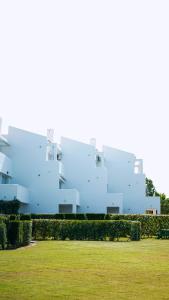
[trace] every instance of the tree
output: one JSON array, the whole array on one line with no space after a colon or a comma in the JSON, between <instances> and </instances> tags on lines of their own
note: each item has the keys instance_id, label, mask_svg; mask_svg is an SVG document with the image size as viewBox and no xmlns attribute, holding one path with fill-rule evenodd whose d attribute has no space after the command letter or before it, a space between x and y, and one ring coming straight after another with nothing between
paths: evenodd
<instances>
[{"instance_id":1,"label":"tree","mask_svg":"<svg viewBox=\"0 0 169 300\"><path fill-rule=\"evenodd\" d=\"M157 192L152 180L147 178L146 179L146 196L159 196L160 198L161 210L161 214L169 214L169 197L168 199L164 193L161 193Z\"/></svg>"},{"instance_id":2,"label":"tree","mask_svg":"<svg viewBox=\"0 0 169 300\"><path fill-rule=\"evenodd\" d=\"M167 198L165 194L160 194L161 206L161 213L164 214L169 214L169 198Z\"/></svg>"},{"instance_id":3,"label":"tree","mask_svg":"<svg viewBox=\"0 0 169 300\"><path fill-rule=\"evenodd\" d=\"M152 180L147 178L146 179L146 196L154 196L156 192L156 190Z\"/></svg>"},{"instance_id":4,"label":"tree","mask_svg":"<svg viewBox=\"0 0 169 300\"><path fill-rule=\"evenodd\" d=\"M19 201L15 199L16 200L10 200L8 201L4 200L0 200L0 213L3 214L17 214L20 207L20 203Z\"/></svg>"}]
</instances>

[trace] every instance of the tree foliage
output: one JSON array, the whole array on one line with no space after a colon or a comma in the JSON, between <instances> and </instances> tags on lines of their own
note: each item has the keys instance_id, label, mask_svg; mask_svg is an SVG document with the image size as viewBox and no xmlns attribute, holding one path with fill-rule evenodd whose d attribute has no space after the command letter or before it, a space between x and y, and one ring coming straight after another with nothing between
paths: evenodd
<instances>
[{"instance_id":1,"label":"tree foliage","mask_svg":"<svg viewBox=\"0 0 169 300\"><path fill-rule=\"evenodd\" d=\"M157 192L157 191L152 180L148 178L146 178L146 196L158 196L160 197L161 209L161 214L169 214L169 198L167 198L167 196L163 193L161 193Z\"/></svg>"},{"instance_id":2,"label":"tree foliage","mask_svg":"<svg viewBox=\"0 0 169 300\"><path fill-rule=\"evenodd\" d=\"M0 200L0 213L3 214L17 214L20 206L20 202L17 200L12 200L8 201L4 200Z\"/></svg>"},{"instance_id":3,"label":"tree foliage","mask_svg":"<svg viewBox=\"0 0 169 300\"><path fill-rule=\"evenodd\" d=\"M148 178L146 178L146 196L154 196L156 192L156 190L152 180Z\"/></svg>"}]
</instances>

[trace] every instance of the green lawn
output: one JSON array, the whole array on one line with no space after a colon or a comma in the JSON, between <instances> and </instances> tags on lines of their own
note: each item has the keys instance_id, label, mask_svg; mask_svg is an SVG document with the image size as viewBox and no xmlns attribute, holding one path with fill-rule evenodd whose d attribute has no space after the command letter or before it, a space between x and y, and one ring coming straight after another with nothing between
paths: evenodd
<instances>
[{"instance_id":1,"label":"green lawn","mask_svg":"<svg viewBox=\"0 0 169 300\"><path fill-rule=\"evenodd\" d=\"M0 300L15 299L21 300L28 299L46 299L78 299L82 300L99 299L154 299L169 299L169 240L162 240L148 239L137 242L97 242L75 241L48 241L38 242L35 246L6 251L0 251Z\"/></svg>"}]
</instances>

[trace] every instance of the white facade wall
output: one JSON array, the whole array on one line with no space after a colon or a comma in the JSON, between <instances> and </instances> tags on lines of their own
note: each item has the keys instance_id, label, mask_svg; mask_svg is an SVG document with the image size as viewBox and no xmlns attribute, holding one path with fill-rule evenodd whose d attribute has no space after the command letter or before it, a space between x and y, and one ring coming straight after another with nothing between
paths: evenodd
<instances>
[{"instance_id":1,"label":"white facade wall","mask_svg":"<svg viewBox=\"0 0 169 300\"><path fill-rule=\"evenodd\" d=\"M1 174L5 174L11 177L12 175L13 177L12 170L12 163L11 161L4 153L0 152L0 172Z\"/></svg>"},{"instance_id":2,"label":"white facade wall","mask_svg":"<svg viewBox=\"0 0 169 300\"><path fill-rule=\"evenodd\" d=\"M110 203L114 202L114 206L119 206L119 203L121 203L120 209L122 212L122 195L116 193L116 195L110 194L107 191L107 170L104 165L104 161L97 166L96 159L97 151L94 145L90 145L71 140L66 138L62 138L61 141L62 156L62 160L64 167L64 175L66 179L65 188L76 188L80 193L80 207L79 212L106 213L106 203Z\"/></svg>"},{"instance_id":3,"label":"white facade wall","mask_svg":"<svg viewBox=\"0 0 169 300\"><path fill-rule=\"evenodd\" d=\"M29 197L28 190L24 187L20 185L16 184L0 184L0 199L3 200L14 200L16 199L25 204L28 204L29 202Z\"/></svg>"},{"instance_id":4,"label":"white facade wall","mask_svg":"<svg viewBox=\"0 0 169 300\"><path fill-rule=\"evenodd\" d=\"M107 167L108 175L108 192L123 192L123 213L130 214L141 213L139 214L145 213L146 210L150 208L156 208L160 214L160 201L159 197L146 197L145 173L144 175L143 172L142 160L137 160L135 155L119 150L104 146L103 149L105 161L105 166ZM139 173L135 173L135 169L138 169Z\"/></svg>"},{"instance_id":5,"label":"white facade wall","mask_svg":"<svg viewBox=\"0 0 169 300\"><path fill-rule=\"evenodd\" d=\"M144 213L146 209L155 208L160 212L160 203L159 198L145 197L145 176L142 170L142 160L137 160L133 154L119 150L104 146L102 152L98 152L96 148L93 139L91 144L87 144L62 137L60 146L55 143L49 142L45 136L32 133L9 126L9 131L6 137L9 145L0 148L0 171L8 162L10 165L11 184L18 184L25 187L29 194L29 205L21 207L21 211L25 212L40 213L55 213L59 212L59 205L72 205L72 212L107 213L107 207L119 207L119 213ZM6 183L6 189L10 186ZM134 172L137 167L137 174Z\"/></svg>"}]
</instances>

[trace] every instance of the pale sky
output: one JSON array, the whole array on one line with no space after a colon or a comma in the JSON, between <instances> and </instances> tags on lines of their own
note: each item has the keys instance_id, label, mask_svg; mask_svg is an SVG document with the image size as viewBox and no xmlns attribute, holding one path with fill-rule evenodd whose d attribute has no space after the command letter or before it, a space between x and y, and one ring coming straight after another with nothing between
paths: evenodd
<instances>
[{"instance_id":1,"label":"pale sky","mask_svg":"<svg viewBox=\"0 0 169 300\"><path fill-rule=\"evenodd\" d=\"M169 195L169 124L169 16L169 0L158 0L132 0L101 0L67 1L49 0L9 1L0 0L0 115L3 119L3 131L7 132L7 126L10 125L46 135L46 128L55 128L55 137L58 142L61 135L86 142L92 137L97 138L97 146L107 145L134 153L139 158L144 158L144 173L154 181L156 189Z\"/></svg>"}]
</instances>

